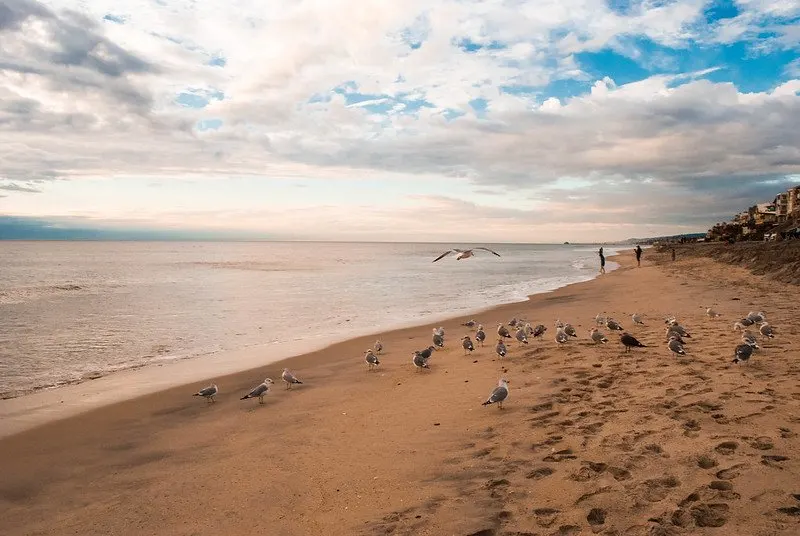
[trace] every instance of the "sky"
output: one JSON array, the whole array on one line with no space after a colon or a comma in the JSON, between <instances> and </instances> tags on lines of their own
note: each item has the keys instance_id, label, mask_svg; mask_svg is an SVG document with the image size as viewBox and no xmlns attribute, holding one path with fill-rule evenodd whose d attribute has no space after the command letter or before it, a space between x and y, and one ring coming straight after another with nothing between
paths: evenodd
<instances>
[{"instance_id":1,"label":"sky","mask_svg":"<svg viewBox=\"0 0 800 536\"><path fill-rule=\"evenodd\" d=\"M800 180L800 0L402 0L58 0L1 0L0 5L0 237L155 236L321 240L544 242L593 242L701 231L758 201L767 201Z\"/></svg>"}]
</instances>

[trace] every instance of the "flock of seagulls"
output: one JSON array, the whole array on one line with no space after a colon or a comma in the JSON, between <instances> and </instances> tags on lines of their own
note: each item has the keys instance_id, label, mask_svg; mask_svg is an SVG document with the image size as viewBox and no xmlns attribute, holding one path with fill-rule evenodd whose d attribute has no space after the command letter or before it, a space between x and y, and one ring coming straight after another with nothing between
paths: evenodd
<instances>
[{"instance_id":1,"label":"flock of seagulls","mask_svg":"<svg viewBox=\"0 0 800 536\"><path fill-rule=\"evenodd\" d=\"M244 400L258 397L260 405L264 403L264 397L269 393L270 389L274 382L271 378L266 378L263 382L258 385L239 400ZM219 392L218 386L214 383L193 394L193 396L199 396L204 398L210 403L215 402L215 398ZM282 381L286 384L286 390L291 389L293 385L304 384L286 368L284 368L281 377Z\"/></svg>"},{"instance_id":2,"label":"flock of seagulls","mask_svg":"<svg viewBox=\"0 0 800 536\"><path fill-rule=\"evenodd\" d=\"M760 348L756 335L748 329L758 327L758 333L765 338L774 338L774 328L767 322L765 312L750 312L747 316L734 323L733 331L741 331L741 343L735 347L733 363L748 363L754 352ZM542 324L534 325L522 319L512 318L507 324L499 323L495 329L498 337L495 349L496 355L503 360L509 353L505 341L516 341L520 347L527 346L532 338L542 340L547 328ZM622 323L602 313L595 317L595 325L589 331L589 339L595 344L607 344L609 340L600 328L604 327L611 332L618 332L620 343L628 354L632 349L649 347L623 329ZM687 356L686 340L691 338L689 331L673 316L665 317L667 349L678 357ZM417 371L431 369L429 362L435 352L445 347L445 329L441 327L432 328L431 346L412 352L412 363ZM482 405L496 404L501 410L509 395L509 380L502 377ZM555 323L555 341L559 346L568 344L570 340L579 338L575 327L558 319ZM381 365L379 355L384 349L383 343L378 339L372 347L365 350L364 359L368 371L373 371ZM267 378L240 399L258 398L261 405L274 382ZM483 325L473 319L461 325L475 331L475 339L482 347L487 336ZM215 383L193 394L205 398L212 404L220 390ZM304 384L285 367L281 376L287 390L298 384ZM460 339L465 356L476 350L471 337L468 333ZM635 313L631 315L632 325L646 325L643 314ZM710 307L705 311L708 317L713 319L723 316Z\"/></svg>"}]
</instances>

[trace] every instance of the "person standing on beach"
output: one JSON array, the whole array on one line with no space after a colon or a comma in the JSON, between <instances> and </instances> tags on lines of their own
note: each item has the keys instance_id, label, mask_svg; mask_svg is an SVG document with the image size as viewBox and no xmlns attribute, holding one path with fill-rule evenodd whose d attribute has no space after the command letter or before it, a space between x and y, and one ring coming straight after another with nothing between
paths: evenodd
<instances>
[{"instance_id":1,"label":"person standing on beach","mask_svg":"<svg viewBox=\"0 0 800 536\"><path fill-rule=\"evenodd\" d=\"M641 268L641 262L642 248L638 244L635 250L635 251L635 253L637 262L637 266Z\"/></svg>"},{"instance_id":2,"label":"person standing on beach","mask_svg":"<svg viewBox=\"0 0 800 536\"><path fill-rule=\"evenodd\" d=\"M605 273L605 258L603 250L603 247L600 247L598 254L599 254L600 260L600 273Z\"/></svg>"}]
</instances>

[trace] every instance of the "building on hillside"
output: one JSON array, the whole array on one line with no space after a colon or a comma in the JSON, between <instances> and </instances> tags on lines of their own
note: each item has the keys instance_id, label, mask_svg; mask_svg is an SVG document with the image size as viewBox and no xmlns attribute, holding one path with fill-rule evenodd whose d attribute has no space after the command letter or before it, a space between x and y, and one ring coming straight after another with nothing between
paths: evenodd
<instances>
[{"instance_id":1,"label":"building on hillside","mask_svg":"<svg viewBox=\"0 0 800 536\"><path fill-rule=\"evenodd\" d=\"M777 215L775 203L760 203L755 206L754 217L756 227L757 226L777 223Z\"/></svg>"},{"instance_id":2,"label":"building on hillside","mask_svg":"<svg viewBox=\"0 0 800 536\"><path fill-rule=\"evenodd\" d=\"M775 198L773 202L775 206L775 210L777 222L780 223L786 221L788 213L788 200L790 195L789 191L778 194Z\"/></svg>"},{"instance_id":3,"label":"building on hillside","mask_svg":"<svg viewBox=\"0 0 800 536\"><path fill-rule=\"evenodd\" d=\"M795 186L795 187L788 189L786 193L787 195L787 214L792 214L792 213L800 211L800 186Z\"/></svg>"}]
</instances>

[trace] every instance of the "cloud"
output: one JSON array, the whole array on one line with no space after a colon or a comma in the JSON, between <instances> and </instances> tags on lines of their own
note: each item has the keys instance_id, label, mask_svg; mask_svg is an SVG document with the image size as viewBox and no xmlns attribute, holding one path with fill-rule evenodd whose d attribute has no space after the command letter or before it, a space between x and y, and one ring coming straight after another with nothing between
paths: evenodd
<instances>
[{"instance_id":1,"label":"cloud","mask_svg":"<svg viewBox=\"0 0 800 536\"><path fill-rule=\"evenodd\" d=\"M600 0L449 0L389 2L374 0L279 0L265 5L255 0L193 2L177 0L167 7L155 2L92 0L64 2L62 10L31 0L5 0L0 9L0 177L10 181L80 180L89 177L142 176L156 181L185 176L220 177L251 175L328 180L368 176L461 178L465 191L487 197L510 189L531 200L547 198L553 212L590 214L605 224L701 221L691 210L715 215L730 210L747 194L764 195L773 180L800 172L800 84L796 56L783 62L761 92L742 89L732 77L736 69L721 62L723 45L743 44L751 55L767 58L776 51L796 50L800 41L795 22L800 11L797 2L739 1L727 17L711 17L708 1L628 2L622 10ZM443 219L465 207L416 197L416 203L449 207L434 214ZM585 180L565 193L548 189L565 178ZM532 222L525 211L509 213L518 221ZM637 66L635 74L620 67L623 58ZM579 224L578 218L564 215L563 224ZM683 206L672 211L666 201Z\"/></svg>"},{"instance_id":2,"label":"cloud","mask_svg":"<svg viewBox=\"0 0 800 536\"><path fill-rule=\"evenodd\" d=\"M31 187L27 186L23 186L13 183L6 184L0 184L0 190L12 191L16 192L35 193L41 193L41 190Z\"/></svg>"}]
</instances>

